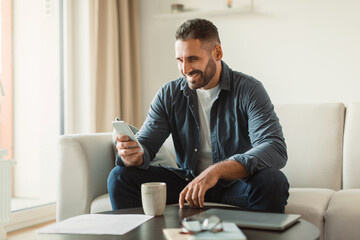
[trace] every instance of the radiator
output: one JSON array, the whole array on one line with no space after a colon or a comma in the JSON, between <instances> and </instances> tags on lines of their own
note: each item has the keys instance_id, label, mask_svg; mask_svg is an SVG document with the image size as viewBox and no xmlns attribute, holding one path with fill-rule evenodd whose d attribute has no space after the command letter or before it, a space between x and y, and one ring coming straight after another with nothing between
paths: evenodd
<instances>
[{"instance_id":1,"label":"radiator","mask_svg":"<svg viewBox=\"0 0 360 240\"><path fill-rule=\"evenodd\" d=\"M0 149L0 239L6 238L6 233L4 230L3 226L9 222L10 220L10 216L11 210L10 206L11 194L11 169L15 162L16 161L10 160L2 160L1 158L4 152L6 153L7 152L2 149Z\"/></svg>"}]
</instances>

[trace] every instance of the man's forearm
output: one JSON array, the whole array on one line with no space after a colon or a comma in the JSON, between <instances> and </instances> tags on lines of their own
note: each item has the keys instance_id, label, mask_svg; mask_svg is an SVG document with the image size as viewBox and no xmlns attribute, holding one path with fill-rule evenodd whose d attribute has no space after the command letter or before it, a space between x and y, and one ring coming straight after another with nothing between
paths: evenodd
<instances>
[{"instance_id":1,"label":"man's forearm","mask_svg":"<svg viewBox=\"0 0 360 240\"><path fill-rule=\"evenodd\" d=\"M234 160L225 160L214 165L210 166L214 172L215 172L219 179L230 180L243 179L249 176L246 170L242 164Z\"/></svg>"}]
</instances>

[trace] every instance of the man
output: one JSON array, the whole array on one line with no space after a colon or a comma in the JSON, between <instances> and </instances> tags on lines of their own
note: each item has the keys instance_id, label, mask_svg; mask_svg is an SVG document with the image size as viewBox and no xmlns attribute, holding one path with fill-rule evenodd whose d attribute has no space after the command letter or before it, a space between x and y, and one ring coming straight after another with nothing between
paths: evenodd
<instances>
[{"instance_id":1,"label":"man","mask_svg":"<svg viewBox=\"0 0 360 240\"><path fill-rule=\"evenodd\" d=\"M244 208L283 213L287 202L289 183L280 169L287 163L287 153L281 127L269 97L259 81L242 73L231 70L222 60L223 54L217 28L210 21L203 19L193 19L185 22L177 29L175 47L176 58L181 77L164 85L157 93L152 103L146 120L136 136L144 149L142 153L136 142L130 141L128 136L120 135L116 137L118 154L115 168L111 172L108 179L108 188L113 209L137 207L141 207L141 184L145 182L167 182L167 204L178 203L181 209L186 201L192 208L203 208L205 201L236 205ZM148 165L171 132L179 169L150 166Z\"/></svg>"}]
</instances>

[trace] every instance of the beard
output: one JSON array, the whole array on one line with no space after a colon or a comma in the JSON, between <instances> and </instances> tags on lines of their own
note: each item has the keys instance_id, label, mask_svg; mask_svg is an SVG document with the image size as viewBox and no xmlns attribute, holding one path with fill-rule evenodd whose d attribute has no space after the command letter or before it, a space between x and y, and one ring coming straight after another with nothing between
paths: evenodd
<instances>
[{"instance_id":1,"label":"beard","mask_svg":"<svg viewBox=\"0 0 360 240\"><path fill-rule=\"evenodd\" d=\"M211 58L210 58L206 66L204 71L198 70L194 70L187 74L185 75L184 73L184 76L187 80L189 88L193 90L194 90L205 87L205 86L209 84L209 83L215 75L216 71L216 66L215 61ZM199 77L198 79L190 80L189 80L188 76L192 76L197 75L198 73Z\"/></svg>"}]
</instances>

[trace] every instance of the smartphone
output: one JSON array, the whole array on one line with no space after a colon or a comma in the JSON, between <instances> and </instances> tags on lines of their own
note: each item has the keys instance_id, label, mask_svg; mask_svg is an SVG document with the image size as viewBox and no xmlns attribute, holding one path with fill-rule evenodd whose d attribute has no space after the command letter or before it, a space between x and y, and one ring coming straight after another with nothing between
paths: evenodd
<instances>
[{"instance_id":1,"label":"smartphone","mask_svg":"<svg viewBox=\"0 0 360 240\"><path fill-rule=\"evenodd\" d=\"M137 142L139 147L141 148L140 152L143 152L143 148L139 142L136 138L135 135L129 126L125 121L113 121L112 123L114 127L118 134L125 135L129 136L129 137L132 141L136 141Z\"/></svg>"}]
</instances>

